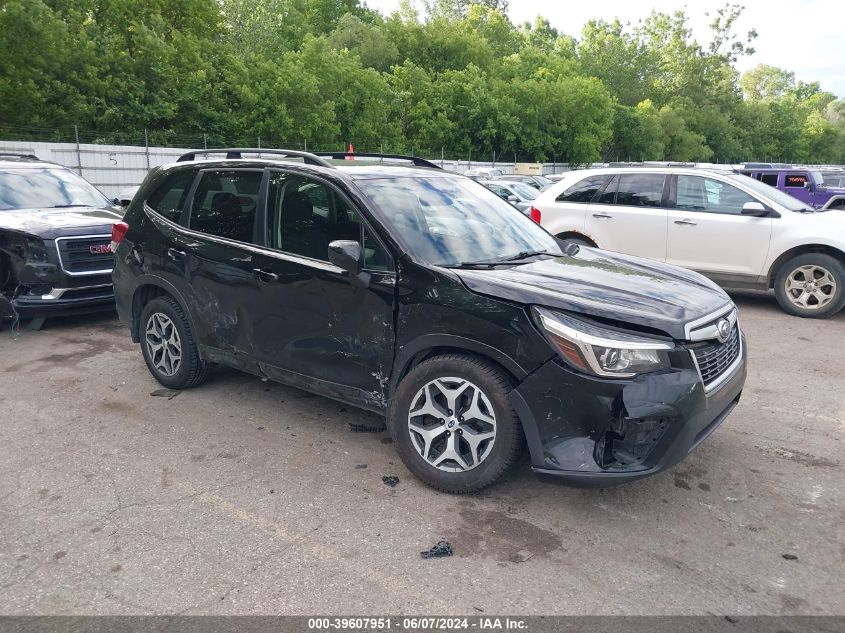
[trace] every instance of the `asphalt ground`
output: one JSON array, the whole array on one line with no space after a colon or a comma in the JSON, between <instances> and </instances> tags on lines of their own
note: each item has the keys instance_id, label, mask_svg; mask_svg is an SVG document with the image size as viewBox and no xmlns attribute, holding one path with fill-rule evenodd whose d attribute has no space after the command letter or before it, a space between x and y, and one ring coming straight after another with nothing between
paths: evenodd
<instances>
[{"instance_id":1,"label":"asphalt ground","mask_svg":"<svg viewBox=\"0 0 845 633\"><path fill-rule=\"evenodd\" d=\"M51 321L39 332L0 330L0 614L792 614L845 614L845 313L826 321L801 320L782 313L770 295L734 292L750 352L750 371L743 399L730 418L685 461L667 473L616 488L599 490L574 489L542 482L529 473L527 457L500 483L478 495L450 496L427 488L405 470L385 433L352 433L351 424L378 425L377 417L308 393L223 369L204 385L169 398L147 372L138 348L112 314ZM453 557L425 560L419 554L444 538L452 544ZM381 481L385 475L401 480L393 489Z\"/></svg>"}]
</instances>

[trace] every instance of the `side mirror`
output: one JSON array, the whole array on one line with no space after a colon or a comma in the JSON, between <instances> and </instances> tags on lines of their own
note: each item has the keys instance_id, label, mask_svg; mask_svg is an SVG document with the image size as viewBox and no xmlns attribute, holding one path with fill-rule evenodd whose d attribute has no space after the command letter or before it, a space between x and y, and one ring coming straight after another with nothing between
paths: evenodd
<instances>
[{"instance_id":1,"label":"side mirror","mask_svg":"<svg viewBox=\"0 0 845 633\"><path fill-rule=\"evenodd\" d=\"M330 243L328 247L328 257L330 262L336 266L348 272L350 280L353 284L359 285L366 288L369 284L369 274L362 271L363 267L364 254L361 246L359 242L351 240L337 240Z\"/></svg>"},{"instance_id":2,"label":"side mirror","mask_svg":"<svg viewBox=\"0 0 845 633\"><path fill-rule=\"evenodd\" d=\"M761 202L751 201L745 203L742 208L742 215L757 217L762 217L767 216L769 212Z\"/></svg>"}]
</instances>

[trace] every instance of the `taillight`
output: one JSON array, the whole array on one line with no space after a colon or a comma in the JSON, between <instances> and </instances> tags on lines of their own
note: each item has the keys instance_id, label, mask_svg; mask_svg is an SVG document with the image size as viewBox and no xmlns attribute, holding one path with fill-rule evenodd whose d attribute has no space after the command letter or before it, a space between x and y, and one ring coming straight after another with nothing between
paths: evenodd
<instances>
[{"instance_id":1,"label":"taillight","mask_svg":"<svg viewBox=\"0 0 845 633\"><path fill-rule=\"evenodd\" d=\"M540 210L533 206L530 208L529 215L531 220L538 224L541 224L541 214Z\"/></svg>"},{"instance_id":2,"label":"taillight","mask_svg":"<svg viewBox=\"0 0 845 633\"><path fill-rule=\"evenodd\" d=\"M112 225L111 244L112 251L115 251L120 242L123 240L129 228L128 224L124 222L117 222Z\"/></svg>"}]
</instances>

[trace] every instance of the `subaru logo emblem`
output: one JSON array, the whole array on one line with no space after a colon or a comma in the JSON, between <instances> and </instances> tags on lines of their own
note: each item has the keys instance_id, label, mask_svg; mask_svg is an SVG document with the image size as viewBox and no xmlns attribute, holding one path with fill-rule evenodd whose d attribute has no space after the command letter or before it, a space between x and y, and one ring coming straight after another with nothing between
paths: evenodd
<instances>
[{"instance_id":1,"label":"subaru logo emblem","mask_svg":"<svg viewBox=\"0 0 845 633\"><path fill-rule=\"evenodd\" d=\"M731 326L730 322L726 319L721 319L717 324L717 337L720 342L723 343L727 342L731 332Z\"/></svg>"}]
</instances>

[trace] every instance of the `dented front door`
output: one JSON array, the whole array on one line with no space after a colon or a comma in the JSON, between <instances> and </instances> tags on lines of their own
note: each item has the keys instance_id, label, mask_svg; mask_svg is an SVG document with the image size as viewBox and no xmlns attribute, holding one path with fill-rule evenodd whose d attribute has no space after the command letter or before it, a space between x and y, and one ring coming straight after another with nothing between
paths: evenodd
<instances>
[{"instance_id":1,"label":"dented front door","mask_svg":"<svg viewBox=\"0 0 845 633\"><path fill-rule=\"evenodd\" d=\"M374 238L344 194L325 181L300 174L273 171L270 176L267 197L263 254L254 257L261 299L253 309L253 333L256 344L256 356L263 372L276 379L374 410L383 410L385 403L386 387L394 353L394 310L395 276L392 262L386 251ZM360 241L364 249L367 285L352 281L348 273L328 262L328 243L339 239Z\"/></svg>"}]
</instances>

